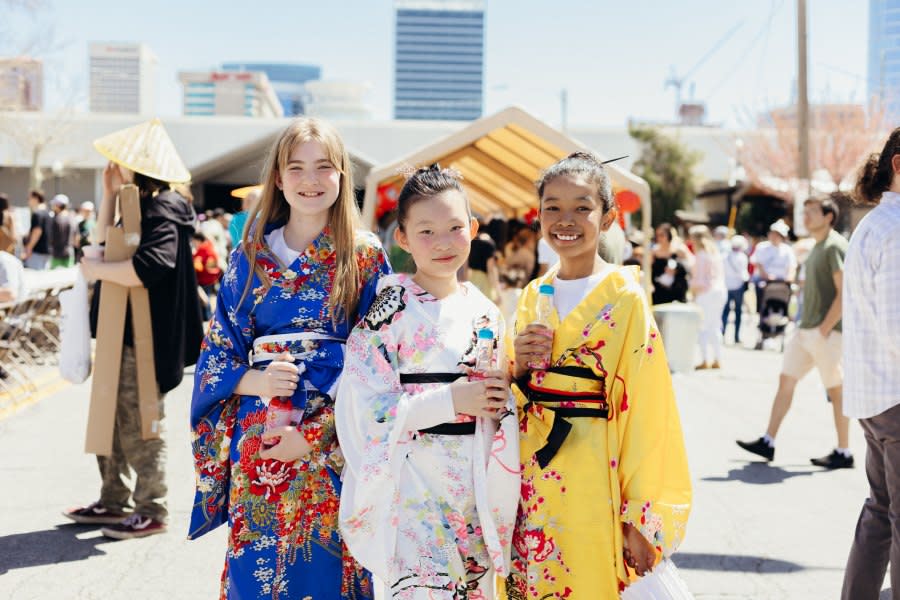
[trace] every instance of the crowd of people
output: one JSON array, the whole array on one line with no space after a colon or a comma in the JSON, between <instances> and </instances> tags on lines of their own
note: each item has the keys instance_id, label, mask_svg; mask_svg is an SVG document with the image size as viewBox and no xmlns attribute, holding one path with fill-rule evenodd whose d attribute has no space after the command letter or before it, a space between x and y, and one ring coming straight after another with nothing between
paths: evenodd
<instances>
[{"instance_id":1,"label":"crowd of people","mask_svg":"<svg viewBox=\"0 0 900 600\"><path fill-rule=\"evenodd\" d=\"M104 536L123 540L162 533L168 529L164 395L181 383L185 367L196 363L190 421L197 483L188 537L229 526L220 597L372 598L376 585L393 598L475 598L616 597L630 585L658 585L683 538L692 501L690 476L666 353L653 317L653 305L694 302L702 315L698 338L701 369L721 369L724 336L734 316L733 341L739 344L747 300L760 314L760 327L795 319L765 435L739 446L770 461L797 382L816 366L834 411L837 446L812 464L831 469L852 467L848 416L861 418L868 445L867 470L873 495L863 508L847 572L844 598L866 598L900 541L888 507L899 492L890 476L900 343L887 335L878 361L847 361L848 344L860 352L896 320L897 255L884 250L899 239L900 129L866 168L859 194L881 207L864 220L850 245L834 228L839 209L829 198L809 198L804 204L804 225L813 241L798 260L785 221L772 223L766 240L755 242L724 227L658 225L645 263L643 240L621 230L609 179L601 161L588 152L576 152L546 168L537 184L536 221L488 221L473 214L459 174L435 164L414 171L400 192L390 237L381 239L361 226L348 154L336 129L316 118L299 118L286 127L268 153L261 179L236 216L215 210L198 216L192 206L188 173L170 142L145 150L141 165L126 161L130 149L104 146L103 198L95 220L90 202L71 215L68 197L56 195L47 207L40 191L31 192L31 229L19 238L5 196L0 195L0 276L19 255L31 269L78 265L87 280L96 281L90 323L97 332L104 283L148 289L159 419L153 436L144 429L131 321L125 323L111 455L97 457L102 484L96 501L63 512L73 522L101 525ZM81 254L86 244L106 241L121 188L134 184L140 196L141 237L133 257L116 263ZM794 315L789 292L802 281L803 307ZM392 246L406 257L410 273L394 271ZM640 272L647 264L652 284L648 298ZM123 476L131 468L138 474L132 490ZM771 292L787 284L787 301ZM842 342L842 315L849 334Z\"/></svg>"}]
</instances>

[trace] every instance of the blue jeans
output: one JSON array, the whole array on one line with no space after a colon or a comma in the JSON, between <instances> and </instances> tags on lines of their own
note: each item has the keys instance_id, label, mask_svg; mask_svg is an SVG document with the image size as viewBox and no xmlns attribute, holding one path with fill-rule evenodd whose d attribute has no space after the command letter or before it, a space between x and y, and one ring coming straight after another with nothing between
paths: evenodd
<instances>
[{"instance_id":1,"label":"blue jeans","mask_svg":"<svg viewBox=\"0 0 900 600\"><path fill-rule=\"evenodd\" d=\"M740 343L740 331L743 299L746 288L746 284L739 288L727 291L727 298L722 315L722 332L724 333L727 327L728 318L732 303L734 304L735 322L735 328L734 337L735 343Z\"/></svg>"}]
</instances>

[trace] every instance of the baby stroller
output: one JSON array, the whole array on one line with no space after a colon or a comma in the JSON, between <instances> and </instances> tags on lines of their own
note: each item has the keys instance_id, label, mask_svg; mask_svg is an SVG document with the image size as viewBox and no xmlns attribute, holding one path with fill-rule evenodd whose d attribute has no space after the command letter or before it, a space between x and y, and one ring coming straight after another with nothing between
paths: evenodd
<instances>
[{"instance_id":1,"label":"baby stroller","mask_svg":"<svg viewBox=\"0 0 900 600\"><path fill-rule=\"evenodd\" d=\"M759 330L760 334L755 349L761 351L765 340L781 336L781 350L784 350L786 328L791 321L788 313L792 294L792 284L783 280L774 280L760 283L761 289L760 302L758 307L759 317Z\"/></svg>"}]
</instances>

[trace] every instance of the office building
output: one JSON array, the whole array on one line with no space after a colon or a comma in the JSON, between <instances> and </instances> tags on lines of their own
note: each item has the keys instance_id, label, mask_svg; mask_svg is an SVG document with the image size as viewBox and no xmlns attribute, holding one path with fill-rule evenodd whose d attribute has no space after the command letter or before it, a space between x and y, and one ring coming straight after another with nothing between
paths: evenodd
<instances>
[{"instance_id":1,"label":"office building","mask_svg":"<svg viewBox=\"0 0 900 600\"><path fill-rule=\"evenodd\" d=\"M183 114L187 116L222 116L277 117L283 116L283 109L265 73L244 71L231 72L221 71L179 73L179 79L183 86Z\"/></svg>"},{"instance_id":2,"label":"office building","mask_svg":"<svg viewBox=\"0 0 900 600\"><path fill-rule=\"evenodd\" d=\"M483 106L484 56L484 0L396 0L395 70L394 113L396 119L472 120L481 117Z\"/></svg>"},{"instance_id":3,"label":"office building","mask_svg":"<svg viewBox=\"0 0 900 600\"><path fill-rule=\"evenodd\" d=\"M90 44L89 51L90 75L89 112L106 113L132 113L151 116L156 110L155 104L157 59L144 44L132 43L94 42Z\"/></svg>"},{"instance_id":4,"label":"office building","mask_svg":"<svg viewBox=\"0 0 900 600\"><path fill-rule=\"evenodd\" d=\"M306 82L321 79L321 67L314 65L286 63L244 62L230 62L222 65L222 71L253 71L265 73L282 107L284 116L292 116L305 114L308 95L305 86Z\"/></svg>"},{"instance_id":5,"label":"office building","mask_svg":"<svg viewBox=\"0 0 900 600\"><path fill-rule=\"evenodd\" d=\"M43 61L26 57L13 57L11 58L0 58L0 110L12 110L39 111L43 109Z\"/></svg>"}]
</instances>

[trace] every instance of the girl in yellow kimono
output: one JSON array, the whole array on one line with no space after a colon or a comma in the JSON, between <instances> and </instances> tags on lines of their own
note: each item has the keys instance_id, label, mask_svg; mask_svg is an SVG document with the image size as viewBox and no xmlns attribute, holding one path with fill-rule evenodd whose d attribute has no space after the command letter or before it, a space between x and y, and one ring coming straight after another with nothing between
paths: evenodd
<instances>
[{"instance_id":1,"label":"girl in yellow kimono","mask_svg":"<svg viewBox=\"0 0 900 600\"><path fill-rule=\"evenodd\" d=\"M559 265L527 286L520 298L512 332L514 392L518 403L522 489L514 535L511 573L505 585L509 600L564 598L571 600L616 599L624 588L677 548L683 538L692 498L680 421L663 346L635 267L620 268L605 262L597 255L598 241L616 215L608 177L599 161L589 153L577 152L546 169L538 183L542 234L560 257ZM534 323L540 286L553 285L553 307L549 329Z\"/></svg>"}]
</instances>

